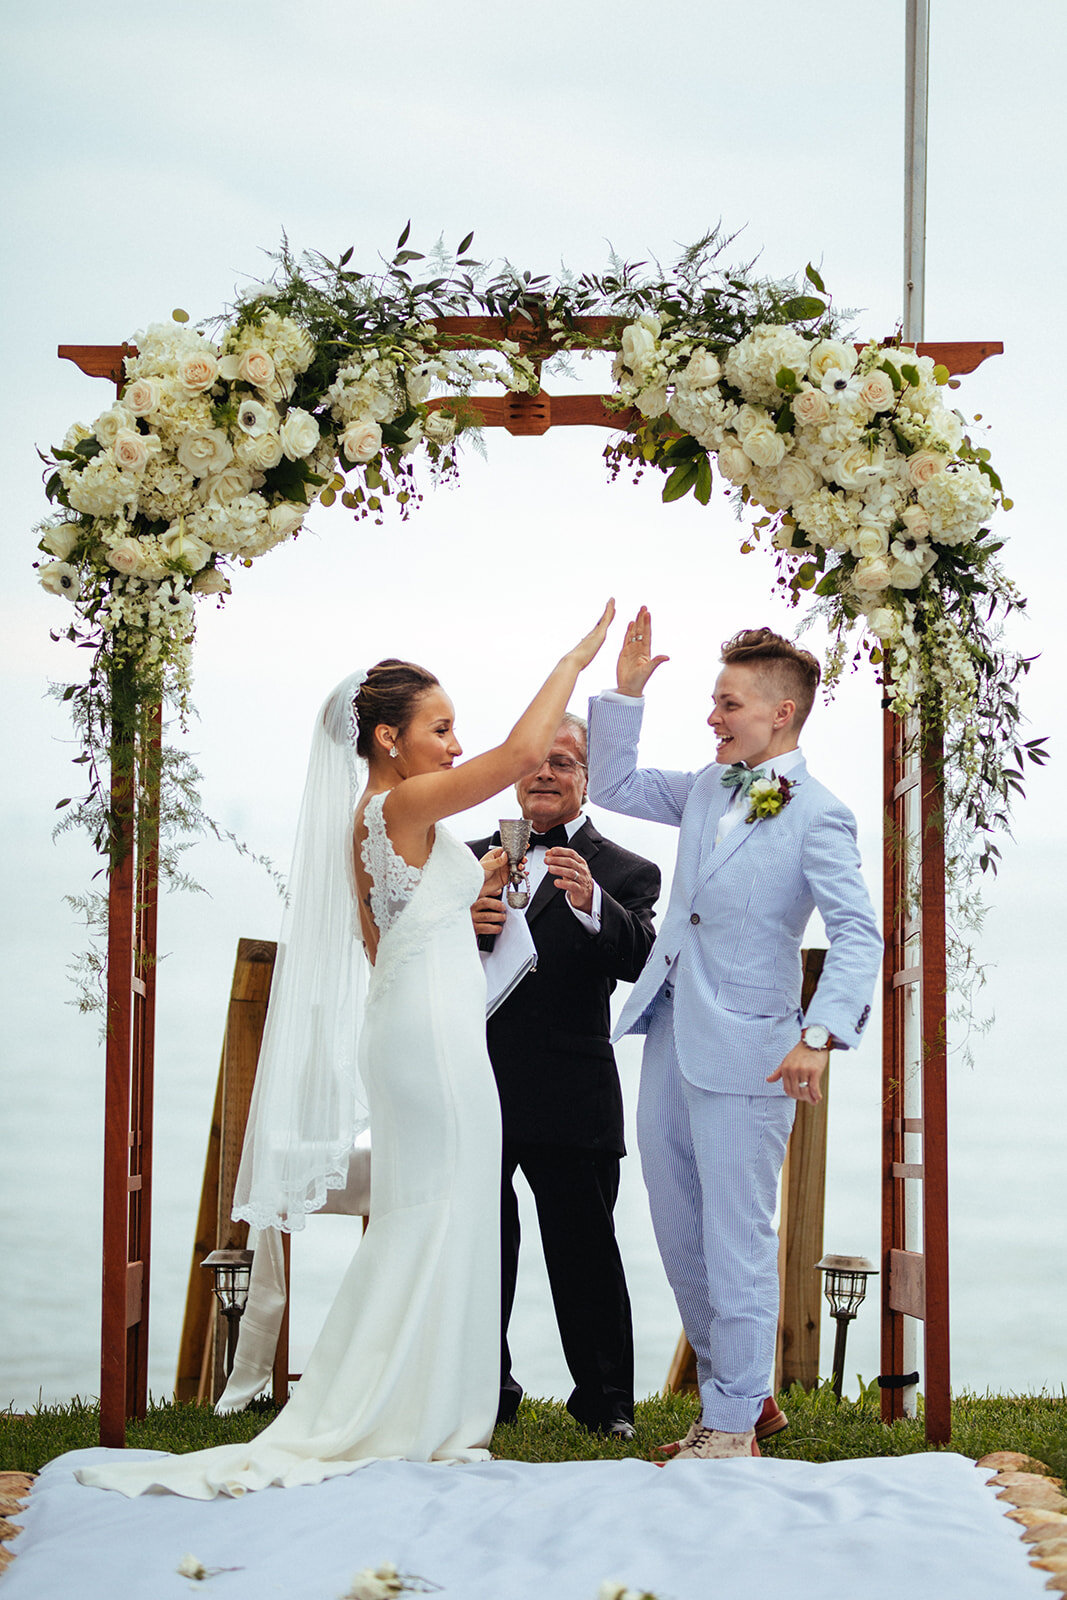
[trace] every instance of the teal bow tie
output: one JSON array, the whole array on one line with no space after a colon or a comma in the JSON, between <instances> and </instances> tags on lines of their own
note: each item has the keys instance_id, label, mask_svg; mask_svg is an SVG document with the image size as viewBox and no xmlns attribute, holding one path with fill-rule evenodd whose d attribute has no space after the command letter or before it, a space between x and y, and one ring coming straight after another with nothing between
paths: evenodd
<instances>
[{"instance_id":1,"label":"teal bow tie","mask_svg":"<svg viewBox=\"0 0 1067 1600\"><path fill-rule=\"evenodd\" d=\"M743 763L735 763L721 776L721 784L730 789L735 789L740 797L746 797L753 783L759 779L766 779L769 775L762 766L752 770Z\"/></svg>"}]
</instances>

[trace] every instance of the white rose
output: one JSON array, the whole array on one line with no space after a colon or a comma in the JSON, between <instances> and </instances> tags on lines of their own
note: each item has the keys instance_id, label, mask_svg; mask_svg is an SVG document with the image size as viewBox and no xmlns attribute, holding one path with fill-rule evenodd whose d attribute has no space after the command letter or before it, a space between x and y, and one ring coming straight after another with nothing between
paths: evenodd
<instances>
[{"instance_id":1,"label":"white rose","mask_svg":"<svg viewBox=\"0 0 1067 1600\"><path fill-rule=\"evenodd\" d=\"M289 537L299 529L306 513L306 507L302 507L292 502L284 501L273 506L269 513L269 523L273 532L284 537Z\"/></svg>"},{"instance_id":2,"label":"white rose","mask_svg":"<svg viewBox=\"0 0 1067 1600\"><path fill-rule=\"evenodd\" d=\"M72 602L79 597L81 585L78 570L64 561L54 561L41 568L39 574L39 582L47 592L65 597Z\"/></svg>"},{"instance_id":3,"label":"white rose","mask_svg":"<svg viewBox=\"0 0 1067 1600\"><path fill-rule=\"evenodd\" d=\"M900 519L910 535L917 539L924 539L928 537L931 529L931 520L928 512L924 507L917 505L909 505L900 513Z\"/></svg>"},{"instance_id":4,"label":"white rose","mask_svg":"<svg viewBox=\"0 0 1067 1600\"><path fill-rule=\"evenodd\" d=\"M892 381L887 373L879 369L871 372L864 378L858 391L860 400L872 411L881 412L891 410L896 400L896 394Z\"/></svg>"},{"instance_id":5,"label":"white rose","mask_svg":"<svg viewBox=\"0 0 1067 1600\"><path fill-rule=\"evenodd\" d=\"M787 443L783 436L777 432L774 424L768 419L757 424L742 436L741 441L744 450L750 459L758 466L764 468L776 467L783 459L787 451Z\"/></svg>"},{"instance_id":6,"label":"white rose","mask_svg":"<svg viewBox=\"0 0 1067 1600\"><path fill-rule=\"evenodd\" d=\"M689 388L703 388L718 382L722 374L721 364L714 354L705 350L697 350L677 380Z\"/></svg>"},{"instance_id":7,"label":"white rose","mask_svg":"<svg viewBox=\"0 0 1067 1600\"><path fill-rule=\"evenodd\" d=\"M282 444L278 433L273 431L257 436L246 435L238 444L237 449L241 461L255 472L265 472L278 465L283 456Z\"/></svg>"},{"instance_id":8,"label":"white rose","mask_svg":"<svg viewBox=\"0 0 1067 1600\"><path fill-rule=\"evenodd\" d=\"M944 471L948 458L939 452L925 451L918 451L907 458L906 469L909 481L916 488L921 488L934 477Z\"/></svg>"},{"instance_id":9,"label":"white rose","mask_svg":"<svg viewBox=\"0 0 1067 1600\"><path fill-rule=\"evenodd\" d=\"M313 450L319 439L319 425L315 418L301 408L291 408L279 430L279 434L283 451L287 458L294 461L304 458Z\"/></svg>"},{"instance_id":10,"label":"white rose","mask_svg":"<svg viewBox=\"0 0 1067 1600\"><path fill-rule=\"evenodd\" d=\"M889 575L889 584L893 587L900 590L912 590L918 588L921 584L924 574L923 567L909 560L894 560L890 568Z\"/></svg>"},{"instance_id":11,"label":"white rose","mask_svg":"<svg viewBox=\"0 0 1067 1600\"><path fill-rule=\"evenodd\" d=\"M93 426L93 433L103 448L111 448L120 429L132 429L135 425L135 418L125 405L117 404L99 416Z\"/></svg>"},{"instance_id":12,"label":"white rose","mask_svg":"<svg viewBox=\"0 0 1067 1600\"><path fill-rule=\"evenodd\" d=\"M444 445L451 441L455 434L456 425L454 416L439 409L430 412L427 416L424 425L425 436L432 442L439 445ZM348 459L354 459L350 454Z\"/></svg>"},{"instance_id":13,"label":"white rose","mask_svg":"<svg viewBox=\"0 0 1067 1600\"><path fill-rule=\"evenodd\" d=\"M361 421L351 425L342 436L341 445L346 458L351 462L357 464L365 463L371 460L380 452L382 444L381 427L374 421ZM431 412L431 417L439 415ZM429 417L426 425L429 429Z\"/></svg>"},{"instance_id":14,"label":"white rose","mask_svg":"<svg viewBox=\"0 0 1067 1600\"><path fill-rule=\"evenodd\" d=\"M219 374L227 381L241 381L263 390L274 384L276 377L276 368L272 357L263 349L255 347L237 355L229 355L222 358L218 364Z\"/></svg>"},{"instance_id":15,"label":"white rose","mask_svg":"<svg viewBox=\"0 0 1067 1600\"><path fill-rule=\"evenodd\" d=\"M133 429L119 429L112 447L116 464L121 470L129 472L143 472L151 455L159 451L161 443L156 435L144 435Z\"/></svg>"},{"instance_id":16,"label":"white rose","mask_svg":"<svg viewBox=\"0 0 1067 1600\"><path fill-rule=\"evenodd\" d=\"M830 463L833 480L842 487L851 489L863 486L880 475L885 465L885 449L881 446L858 445L840 454Z\"/></svg>"},{"instance_id":17,"label":"white rose","mask_svg":"<svg viewBox=\"0 0 1067 1600\"><path fill-rule=\"evenodd\" d=\"M868 614L867 623L870 630L885 644L895 644L900 637L901 627L901 618L899 613L890 607L877 607Z\"/></svg>"},{"instance_id":18,"label":"white rose","mask_svg":"<svg viewBox=\"0 0 1067 1600\"><path fill-rule=\"evenodd\" d=\"M107 558L109 565L115 570L124 575L135 575L144 569L146 564L140 544L135 538L127 538L122 540L109 551Z\"/></svg>"},{"instance_id":19,"label":"white rose","mask_svg":"<svg viewBox=\"0 0 1067 1600\"><path fill-rule=\"evenodd\" d=\"M250 437L257 438L274 429L277 422L277 412L273 406L268 407L252 399L245 399L239 406L237 416L238 427Z\"/></svg>"},{"instance_id":20,"label":"white rose","mask_svg":"<svg viewBox=\"0 0 1067 1600\"><path fill-rule=\"evenodd\" d=\"M136 380L127 387L123 396L123 403L135 417L146 416L159 406L162 395L161 385L155 379L141 378Z\"/></svg>"},{"instance_id":21,"label":"white rose","mask_svg":"<svg viewBox=\"0 0 1067 1600\"><path fill-rule=\"evenodd\" d=\"M720 447L717 458L720 474L733 484L742 484L751 472L753 462L738 442L735 440Z\"/></svg>"},{"instance_id":22,"label":"white rose","mask_svg":"<svg viewBox=\"0 0 1067 1600\"><path fill-rule=\"evenodd\" d=\"M623 331L621 342L621 352L624 363L633 374L638 375L654 354L656 343L654 335L639 322L627 326Z\"/></svg>"},{"instance_id":23,"label":"white rose","mask_svg":"<svg viewBox=\"0 0 1067 1600\"><path fill-rule=\"evenodd\" d=\"M159 544L168 560L181 562L192 571L197 571L205 566L212 553L210 548L204 541L186 531L180 524L171 527L160 537Z\"/></svg>"},{"instance_id":24,"label":"white rose","mask_svg":"<svg viewBox=\"0 0 1067 1600\"><path fill-rule=\"evenodd\" d=\"M790 456L781 462L773 474L772 484L779 497L786 503L790 503L797 498L811 494L820 485L821 481L817 474L807 462L794 456Z\"/></svg>"},{"instance_id":25,"label":"white rose","mask_svg":"<svg viewBox=\"0 0 1067 1600\"><path fill-rule=\"evenodd\" d=\"M218 375L218 361L213 352L203 350L188 355L180 361L177 372L178 382L186 395L191 396L201 394L211 388Z\"/></svg>"},{"instance_id":26,"label":"white rose","mask_svg":"<svg viewBox=\"0 0 1067 1600\"><path fill-rule=\"evenodd\" d=\"M869 559L886 555L889 548L889 536L885 529L866 523L860 527L851 542L853 553L862 558Z\"/></svg>"},{"instance_id":27,"label":"white rose","mask_svg":"<svg viewBox=\"0 0 1067 1600\"><path fill-rule=\"evenodd\" d=\"M194 576L191 587L193 592L201 594L231 594L231 584L224 574L214 567L206 567Z\"/></svg>"},{"instance_id":28,"label":"white rose","mask_svg":"<svg viewBox=\"0 0 1067 1600\"><path fill-rule=\"evenodd\" d=\"M251 469L235 464L231 464L219 472L202 478L199 488L201 501L205 504L226 505L233 501L240 499L253 489L254 475Z\"/></svg>"},{"instance_id":29,"label":"white rose","mask_svg":"<svg viewBox=\"0 0 1067 1600\"><path fill-rule=\"evenodd\" d=\"M197 477L203 477L220 472L228 466L233 456L233 449L225 432L220 429L190 431L185 435L179 444L177 453L180 463Z\"/></svg>"},{"instance_id":30,"label":"white rose","mask_svg":"<svg viewBox=\"0 0 1067 1600\"><path fill-rule=\"evenodd\" d=\"M61 562L65 562L82 536L81 526L74 523L64 523L46 530L42 537L42 542L49 553Z\"/></svg>"},{"instance_id":31,"label":"white rose","mask_svg":"<svg viewBox=\"0 0 1067 1600\"><path fill-rule=\"evenodd\" d=\"M818 426L826 420L830 412L830 404L826 396L820 389L805 388L792 398L791 405L794 418L797 423L807 426Z\"/></svg>"},{"instance_id":32,"label":"white rose","mask_svg":"<svg viewBox=\"0 0 1067 1600\"><path fill-rule=\"evenodd\" d=\"M859 561L852 575L852 583L860 593L874 593L884 589L890 584L890 566L888 560L884 556Z\"/></svg>"},{"instance_id":33,"label":"white rose","mask_svg":"<svg viewBox=\"0 0 1067 1600\"><path fill-rule=\"evenodd\" d=\"M835 340L825 339L816 343L809 352L808 363L809 373L817 383L821 383L829 369L840 369L847 378L854 370L857 360L857 353L853 346Z\"/></svg>"}]
</instances>

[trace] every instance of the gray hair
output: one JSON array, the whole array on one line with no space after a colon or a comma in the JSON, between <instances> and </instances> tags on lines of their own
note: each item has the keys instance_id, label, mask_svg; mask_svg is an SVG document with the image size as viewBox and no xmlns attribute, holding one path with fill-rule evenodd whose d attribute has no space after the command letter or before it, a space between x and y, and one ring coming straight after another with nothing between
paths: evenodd
<instances>
[{"instance_id":1,"label":"gray hair","mask_svg":"<svg viewBox=\"0 0 1067 1600\"><path fill-rule=\"evenodd\" d=\"M564 713L561 722L561 727L569 728L575 735L581 747L582 753L582 764L587 766L588 756L588 724L586 720L578 715L568 711Z\"/></svg>"}]
</instances>

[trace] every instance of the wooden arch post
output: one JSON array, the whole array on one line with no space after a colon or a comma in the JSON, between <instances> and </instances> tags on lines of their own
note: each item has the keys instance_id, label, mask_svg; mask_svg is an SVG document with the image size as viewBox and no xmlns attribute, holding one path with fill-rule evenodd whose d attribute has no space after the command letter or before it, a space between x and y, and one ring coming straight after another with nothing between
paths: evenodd
<instances>
[{"instance_id":1,"label":"wooden arch post","mask_svg":"<svg viewBox=\"0 0 1067 1600\"><path fill-rule=\"evenodd\" d=\"M949 1438L947 1187L945 1088L945 986L943 784L938 748L930 739L921 745L918 779L909 769L905 731L886 710L884 803L886 816L883 1119L882 1381L883 1415L888 1421L904 1412L905 1317L925 1320L927 1433L933 1440ZM146 707L113 750L111 807L114 846L109 876L108 1019L105 1113L103 1290L101 1362L101 1444L124 1445L126 1417L142 1415L146 1405L157 898L160 707ZM598 394L551 395L541 389L537 394L479 398L472 404L483 427L503 427L513 435L538 436L553 426L591 426L625 430L637 420L634 410L613 411ZM561 348L548 333L521 317L451 317L433 323L442 340L456 348L477 348L486 340L513 339L537 369ZM895 838L902 797L917 789L921 796L920 903L909 913ZM130 345L61 345L57 353L88 374L123 384L124 358L137 352ZM958 374L972 372L986 357L1003 352L1002 343L918 343L916 349ZM909 992L921 994L921 1036L917 1064L922 1114L913 1117L902 1096L909 1076L905 1006ZM625 320L611 317L576 317L572 326L590 348L614 348ZM905 1184L923 1183L922 1249L912 1249ZM907 1161L904 1140L922 1137L922 1161Z\"/></svg>"}]
</instances>

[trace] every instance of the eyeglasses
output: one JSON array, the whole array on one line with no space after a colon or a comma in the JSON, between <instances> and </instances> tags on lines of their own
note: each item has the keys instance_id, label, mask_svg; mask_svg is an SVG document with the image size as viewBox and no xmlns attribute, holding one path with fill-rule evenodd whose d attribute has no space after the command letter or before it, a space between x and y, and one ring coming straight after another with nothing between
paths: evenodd
<instances>
[{"instance_id":1,"label":"eyeglasses","mask_svg":"<svg viewBox=\"0 0 1067 1600\"><path fill-rule=\"evenodd\" d=\"M568 776L573 775L577 769L586 770L585 764L566 756L559 756L553 755L546 758L551 770L559 775Z\"/></svg>"}]
</instances>

